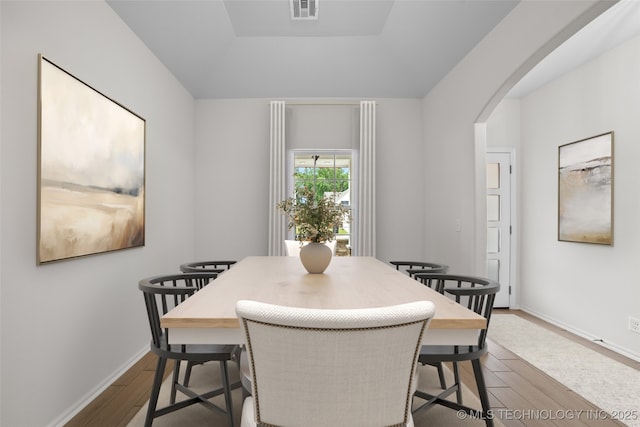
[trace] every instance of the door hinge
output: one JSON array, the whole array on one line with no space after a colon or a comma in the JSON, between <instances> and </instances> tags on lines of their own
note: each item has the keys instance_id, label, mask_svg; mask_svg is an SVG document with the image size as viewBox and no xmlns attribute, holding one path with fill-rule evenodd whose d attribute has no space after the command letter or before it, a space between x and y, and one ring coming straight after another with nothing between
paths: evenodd
<instances>
[{"instance_id":1,"label":"door hinge","mask_svg":"<svg viewBox=\"0 0 640 427\"><path fill-rule=\"evenodd\" d=\"M511 286L512 285L509 285L508 290L509 295L511 295L511 289L512 291Z\"/></svg>"},{"instance_id":2,"label":"door hinge","mask_svg":"<svg viewBox=\"0 0 640 427\"><path fill-rule=\"evenodd\" d=\"M509 168L509 173L512 174L512 166L510 163Z\"/></svg>"},{"instance_id":3,"label":"door hinge","mask_svg":"<svg viewBox=\"0 0 640 427\"><path fill-rule=\"evenodd\" d=\"M509 234L512 234L512 227L510 224L509 229Z\"/></svg>"}]
</instances>

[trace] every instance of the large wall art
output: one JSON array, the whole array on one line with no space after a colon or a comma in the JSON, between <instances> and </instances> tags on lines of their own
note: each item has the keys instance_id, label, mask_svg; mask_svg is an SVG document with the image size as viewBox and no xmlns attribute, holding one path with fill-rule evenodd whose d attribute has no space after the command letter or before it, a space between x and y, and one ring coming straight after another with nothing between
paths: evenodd
<instances>
[{"instance_id":1,"label":"large wall art","mask_svg":"<svg viewBox=\"0 0 640 427\"><path fill-rule=\"evenodd\" d=\"M558 240L563 241L580 242L612 245L613 241L613 132L603 134L564 145L559 147L558 227Z\"/></svg>"},{"instance_id":2,"label":"large wall art","mask_svg":"<svg viewBox=\"0 0 640 427\"><path fill-rule=\"evenodd\" d=\"M38 119L38 141L39 145L38 168L37 260L38 264L145 245L145 137L146 123L144 119L76 78L39 54Z\"/></svg>"}]
</instances>

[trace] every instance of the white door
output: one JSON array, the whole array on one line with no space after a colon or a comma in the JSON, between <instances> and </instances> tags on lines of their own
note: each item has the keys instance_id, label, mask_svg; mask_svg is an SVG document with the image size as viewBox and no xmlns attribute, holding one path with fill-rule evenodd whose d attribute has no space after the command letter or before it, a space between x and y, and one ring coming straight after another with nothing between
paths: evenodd
<instances>
[{"instance_id":1,"label":"white door","mask_svg":"<svg viewBox=\"0 0 640 427\"><path fill-rule=\"evenodd\" d=\"M501 286L494 303L494 307L509 307L511 288L510 278L511 264L511 184L511 152L487 152L487 269L489 278L498 281Z\"/></svg>"}]
</instances>

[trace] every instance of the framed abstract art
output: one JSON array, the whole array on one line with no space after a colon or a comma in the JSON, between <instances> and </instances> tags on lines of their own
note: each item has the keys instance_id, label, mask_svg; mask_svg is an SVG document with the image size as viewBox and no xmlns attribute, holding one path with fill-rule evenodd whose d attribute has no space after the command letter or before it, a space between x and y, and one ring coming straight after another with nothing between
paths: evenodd
<instances>
[{"instance_id":1,"label":"framed abstract art","mask_svg":"<svg viewBox=\"0 0 640 427\"><path fill-rule=\"evenodd\" d=\"M613 245L613 150L614 132L603 134L563 145L559 147L558 188L558 240L564 241Z\"/></svg>"},{"instance_id":2,"label":"framed abstract art","mask_svg":"<svg viewBox=\"0 0 640 427\"><path fill-rule=\"evenodd\" d=\"M89 86L39 54L38 109L38 165L37 264L141 246L145 244L145 120L125 107Z\"/></svg>"}]
</instances>

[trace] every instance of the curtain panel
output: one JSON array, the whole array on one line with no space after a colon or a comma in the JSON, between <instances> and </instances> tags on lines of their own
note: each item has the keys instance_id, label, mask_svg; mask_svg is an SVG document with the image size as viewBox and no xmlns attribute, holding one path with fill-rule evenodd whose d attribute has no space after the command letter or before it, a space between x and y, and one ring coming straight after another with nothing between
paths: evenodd
<instances>
[{"instance_id":1,"label":"curtain panel","mask_svg":"<svg viewBox=\"0 0 640 427\"><path fill-rule=\"evenodd\" d=\"M371 256L375 257L376 253L375 189L376 185L375 162L376 128L376 101L360 101L360 142L358 158L357 210L353 219L354 239L352 255L361 256Z\"/></svg>"},{"instance_id":2,"label":"curtain panel","mask_svg":"<svg viewBox=\"0 0 640 427\"><path fill-rule=\"evenodd\" d=\"M269 240L268 256L285 256L284 240L286 235L286 218L278 210L276 206L278 202L283 201L286 197L285 142L285 101L270 101L270 166L269 189Z\"/></svg>"}]
</instances>

